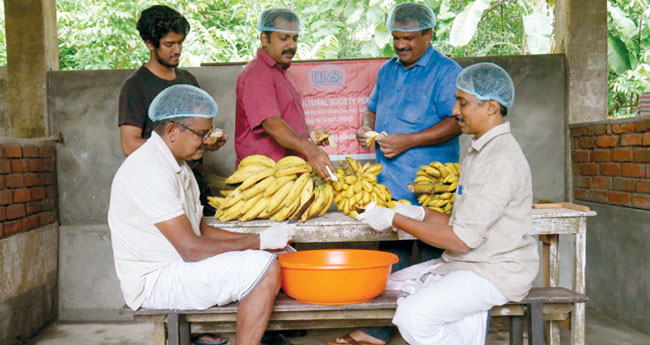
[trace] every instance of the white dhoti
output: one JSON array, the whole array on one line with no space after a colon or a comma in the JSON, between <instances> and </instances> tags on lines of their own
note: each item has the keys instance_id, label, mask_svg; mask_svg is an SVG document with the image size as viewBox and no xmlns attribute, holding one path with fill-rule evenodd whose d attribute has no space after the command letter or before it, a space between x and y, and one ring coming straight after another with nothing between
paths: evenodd
<instances>
[{"instance_id":1,"label":"white dhoti","mask_svg":"<svg viewBox=\"0 0 650 345\"><path fill-rule=\"evenodd\" d=\"M275 255L266 251L252 250L227 252L196 262L185 262L180 260L147 275L145 286L145 299L142 308L167 309L188 309L197 310L206 309L215 305L222 305L241 300L251 293L254 289L264 278L267 272L276 259Z\"/></svg>"},{"instance_id":2,"label":"white dhoti","mask_svg":"<svg viewBox=\"0 0 650 345\"><path fill-rule=\"evenodd\" d=\"M393 321L398 328L403 338L411 345L483 345L485 341L488 311L494 306L505 304L508 300L486 279L470 271L454 271L444 275L436 275L427 272L441 264L433 260L406 268L392 274L387 285L387 289L400 289L406 293L398 300L398 306Z\"/></svg>"}]
</instances>

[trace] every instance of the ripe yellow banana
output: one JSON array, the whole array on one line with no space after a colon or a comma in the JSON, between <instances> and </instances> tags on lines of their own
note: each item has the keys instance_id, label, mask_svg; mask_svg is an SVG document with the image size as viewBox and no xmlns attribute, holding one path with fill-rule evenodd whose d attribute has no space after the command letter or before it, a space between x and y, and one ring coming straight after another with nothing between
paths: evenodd
<instances>
[{"instance_id":1,"label":"ripe yellow banana","mask_svg":"<svg viewBox=\"0 0 650 345\"><path fill-rule=\"evenodd\" d=\"M325 191L324 201L321 206L320 212L318 214L319 217L324 215L326 213L330 206L332 202L333 198L333 190L331 186L329 185L325 185L325 188L324 193Z\"/></svg>"},{"instance_id":2,"label":"ripe yellow banana","mask_svg":"<svg viewBox=\"0 0 650 345\"><path fill-rule=\"evenodd\" d=\"M371 184L375 184L377 181L377 176L371 173L365 173L361 175L362 179L371 183Z\"/></svg>"},{"instance_id":3,"label":"ripe yellow banana","mask_svg":"<svg viewBox=\"0 0 650 345\"><path fill-rule=\"evenodd\" d=\"M263 195L261 194L257 194L257 195L245 201L245 202L240 211L240 216L242 216L248 211L251 209L262 199Z\"/></svg>"},{"instance_id":4,"label":"ripe yellow banana","mask_svg":"<svg viewBox=\"0 0 650 345\"><path fill-rule=\"evenodd\" d=\"M279 190L281 187L297 178L297 175L287 175L289 176L285 176L278 178L274 178L273 182L270 184L264 192L264 197L269 197L275 194L275 192Z\"/></svg>"},{"instance_id":5,"label":"ripe yellow banana","mask_svg":"<svg viewBox=\"0 0 650 345\"><path fill-rule=\"evenodd\" d=\"M308 164L304 164L302 165L290 166L276 171L274 176L277 177L287 176L290 175L302 173L308 173L312 171L312 166Z\"/></svg>"},{"instance_id":6,"label":"ripe yellow banana","mask_svg":"<svg viewBox=\"0 0 650 345\"><path fill-rule=\"evenodd\" d=\"M238 187L243 190L248 188L248 187L252 186L259 181L273 175L276 171L272 168L266 168L245 179L241 185Z\"/></svg>"},{"instance_id":7,"label":"ripe yellow banana","mask_svg":"<svg viewBox=\"0 0 650 345\"><path fill-rule=\"evenodd\" d=\"M266 208L270 199L270 198L265 197L261 196L263 197L247 211L244 215L239 218L240 221L247 221L252 220L259 216Z\"/></svg>"},{"instance_id":8,"label":"ripe yellow banana","mask_svg":"<svg viewBox=\"0 0 650 345\"><path fill-rule=\"evenodd\" d=\"M445 166L450 173L450 174L455 175L459 175L459 173L456 169L454 164L450 162L446 163L445 162Z\"/></svg>"},{"instance_id":9,"label":"ripe yellow banana","mask_svg":"<svg viewBox=\"0 0 650 345\"><path fill-rule=\"evenodd\" d=\"M263 155L252 155L248 156L241 160L238 166L238 170L251 165L258 166L264 166L270 168L275 168L275 161L272 159Z\"/></svg>"},{"instance_id":10,"label":"ripe yellow banana","mask_svg":"<svg viewBox=\"0 0 650 345\"><path fill-rule=\"evenodd\" d=\"M302 206L309 198L310 198L313 193L313 189L314 185L313 181L310 177L302 189L300 193L300 202Z\"/></svg>"},{"instance_id":11,"label":"ripe yellow banana","mask_svg":"<svg viewBox=\"0 0 650 345\"><path fill-rule=\"evenodd\" d=\"M281 207L270 217L269 218L270 220L279 221L283 221L289 217L299 205L300 204L300 200L301 199L297 198L288 206L290 207Z\"/></svg>"},{"instance_id":12,"label":"ripe yellow banana","mask_svg":"<svg viewBox=\"0 0 650 345\"><path fill-rule=\"evenodd\" d=\"M271 175L260 181L253 186L247 189L243 192L245 197L243 198L248 199L259 194L263 195L266 190L276 181L275 177Z\"/></svg>"},{"instance_id":13,"label":"ripe yellow banana","mask_svg":"<svg viewBox=\"0 0 650 345\"><path fill-rule=\"evenodd\" d=\"M269 214L274 214L278 209L282 208L284 200L293 186L294 181L290 181L282 186L277 192L273 194L267 208Z\"/></svg>"},{"instance_id":14,"label":"ripe yellow banana","mask_svg":"<svg viewBox=\"0 0 650 345\"><path fill-rule=\"evenodd\" d=\"M235 172L224 181L227 184L234 184L242 182L247 178L253 175L262 170L269 169L268 167L261 165L250 165L252 166L247 166L241 169L236 170Z\"/></svg>"},{"instance_id":15,"label":"ripe yellow banana","mask_svg":"<svg viewBox=\"0 0 650 345\"><path fill-rule=\"evenodd\" d=\"M302 166L307 164L305 160L300 157L296 156L286 156L278 161L275 165L276 170L280 170L285 168L298 166Z\"/></svg>"},{"instance_id":16,"label":"ripe yellow banana","mask_svg":"<svg viewBox=\"0 0 650 345\"><path fill-rule=\"evenodd\" d=\"M240 216L241 212L241 210L244 204L244 200L239 200L239 201L230 207L223 211L223 214L219 217L219 221L221 222L225 222L231 220L236 219Z\"/></svg>"},{"instance_id":17,"label":"ripe yellow banana","mask_svg":"<svg viewBox=\"0 0 650 345\"><path fill-rule=\"evenodd\" d=\"M360 167L358 162L353 158L348 156L347 158L346 156L346 160L348 164L353 171L355 173L359 171Z\"/></svg>"},{"instance_id":18,"label":"ripe yellow banana","mask_svg":"<svg viewBox=\"0 0 650 345\"><path fill-rule=\"evenodd\" d=\"M301 192L305 185L310 179L310 174L306 173L301 175L298 179L294 181L292 187L286 197L282 200L285 207L293 204L295 199L298 199L300 203L301 196Z\"/></svg>"},{"instance_id":19,"label":"ripe yellow banana","mask_svg":"<svg viewBox=\"0 0 650 345\"><path fill-rule=\"evenodd\" d=\"M237 188L224 199L222 206L222 208L226 209L229 208L241 200L243 200L243 192L239 189Z\"/></svg>"},{"instance_id":20,"label":"ripe yellow banana","mask_svg":"<svg viewBox=\"0 0 650 345\"><path fill-rule=\"evenodd\" d=\"M375 163L377 164L371 164L369 168L365 171L376 175L378 175L382 170L383 166L381 164Z\"/></svg>"}]
</instances>

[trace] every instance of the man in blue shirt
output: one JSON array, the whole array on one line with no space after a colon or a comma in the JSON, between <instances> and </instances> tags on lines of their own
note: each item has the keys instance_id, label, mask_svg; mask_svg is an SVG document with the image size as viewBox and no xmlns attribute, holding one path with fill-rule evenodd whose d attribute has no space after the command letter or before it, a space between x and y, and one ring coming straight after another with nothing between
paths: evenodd
<instances>
[{"instance_id":1,"label":"man in blue shirt","mask_svg":"<svg viewBox=\"0 0 650 345\"><path fill-rule=\"evenodd\" d=\"M377 162L384 166L377 182L388 186L394 199L406 199L417 205L416 195L408 191L407 184L415 178L419 166L428 164L433 161L448 162L459 162L459 147L458 136L462 131L451 114L455 103L456 79L462 68L455 62L432 48L431 41L435 24L435 16L432 10L425 5L413 3L403 3L394 8L388 20L388 27L392 34L394 49L398 56L387 61L379 71L376 85L366 105L367 109L362 126L355 135L363 147L366 142L366 132L373 130L377 132L386 131L388 135L377 139ZM368 344L384 344L389 341L394 329L389 327L359 329L328 343L333 344L353 344L357 342ZM379 244L379 249L397 254L401 260L393 266L393 271L408 267L411 255L412 241L387 241ZM442 250L418 241L420 262L440 257Z\"/></svg>"}]
</instances>

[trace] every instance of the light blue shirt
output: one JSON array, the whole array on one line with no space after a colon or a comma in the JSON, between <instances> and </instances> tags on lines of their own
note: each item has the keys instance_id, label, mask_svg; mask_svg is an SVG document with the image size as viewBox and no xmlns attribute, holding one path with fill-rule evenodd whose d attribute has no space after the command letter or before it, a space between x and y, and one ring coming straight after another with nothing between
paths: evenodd
<instances>
[{"instance_id":1,"label":"light blue shirt","mask_svg":"<svg viewBox=\"0 0 650 345\"><path fill-rule=\"evenodd\" d=\"M386 62L378 72L377 82L366 104L367 108L376 114L374 130L378 132L385 131L390 134L419 132L433 126L450 115L455 103L456 79L462 68L454 61L430 47L414 65L406 69L398 57L394 57ZM408 191L407 184L413 181L419 166L428 164L434 161L447 162L459 162L459 141L457 137L444 143L423 147L412 148L391 159L386 158L376 145L377 162L384 166L377 182L388 186L394 199L406 199L417 205L416 195Z\"/></svg>"}]
</instances>

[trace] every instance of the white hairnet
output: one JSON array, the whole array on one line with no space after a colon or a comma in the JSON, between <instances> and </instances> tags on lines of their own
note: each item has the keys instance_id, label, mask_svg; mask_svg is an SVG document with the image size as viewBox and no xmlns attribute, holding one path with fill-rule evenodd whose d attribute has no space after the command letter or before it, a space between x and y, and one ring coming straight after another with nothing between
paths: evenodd
<instances>
[{"instance_id":1,"label":"white hairnet","mask_svg":"<svg viewBox=\"0 0 650 345\"><path fill-rule=\"evenodd\" d=\"M267 9L263 11L258 22L257 30L261 32L274 31L298 34L300 31L300 23L299 18L293 10L286 8L273 8L271 9ZM285 20L278 23L277 21L278 18Z\"/></svg>"},{"instance_id":2,"label":"white hairnet","mask_svg":"<svg viewBox=\"0 0 650 345\"><path fill-rule=\"evenodd\" d=\"M475 96L480 100L497 100L502 105L507 108L511 106L514 102L515 93L513 81L507 72L501 67L493 63L487 62L483 62L468 66L461 71L457 78L456 87Z\"/></svg>"},{"instance_id":3,"label":"white hairnet","mask_svg":"<svg viewBox=\"0 0 650 345\"><path fill-rule=\"evenodd\" d=\"M212 118L216 116L218 109L218 105L210 95L202 89L193 85L187 84L175 84L164 89L154 98L149 108L148 115L153 122L172 118L185 117L197 117Z\"/></svg>"},{"instance_id":4,"label":"white hairnet","mask_svg":"<svg viewBox=\"0 0 650 345\"><path fill-rule=\"evenodd\" d=\"M434 12L427 5L416 3L403 3L394 7L388 19L387 24L389 31L396 31L409 32L420 31L426 29L432 29L435 27L436 21Z\"/></svg>"}]
</instances>

